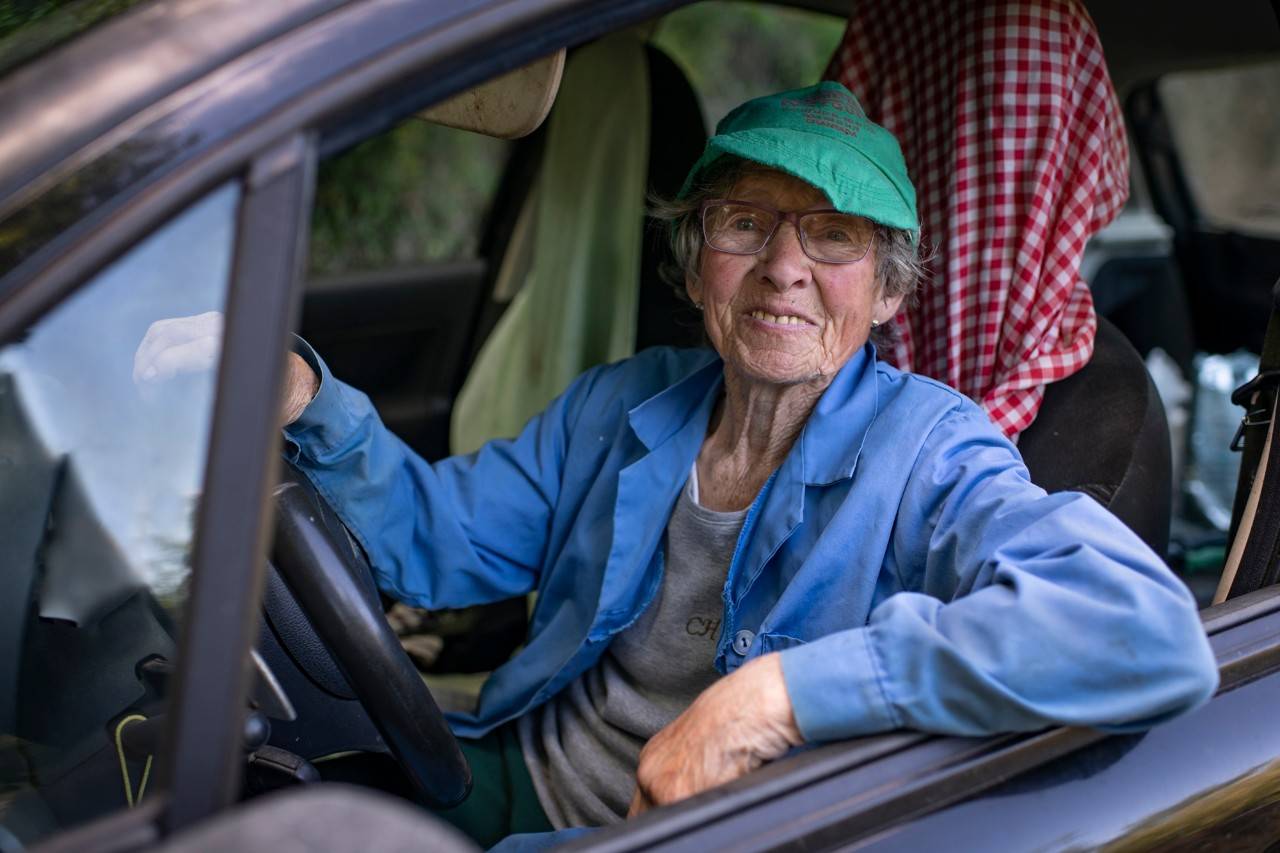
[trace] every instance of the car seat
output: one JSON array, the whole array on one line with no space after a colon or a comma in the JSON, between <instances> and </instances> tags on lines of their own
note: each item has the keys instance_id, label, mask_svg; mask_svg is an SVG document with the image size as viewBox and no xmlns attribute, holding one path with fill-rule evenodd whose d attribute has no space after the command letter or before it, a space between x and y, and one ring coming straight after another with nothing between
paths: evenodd
<instances>
[{"instance_id":1,"label":"car seat","mask_svg":"<svg viewBox=\"0 0 1280 853\"><path fill-rule=\"evenodd\" d=\"M707 140L705 120L697 97L685 74L665 52L651 44L645 48L648 61L651 104L651 126L648 169L649 192L670 199L679 191L689 169L701 154ZM657 345L694 346L702 341L701 318L688 301L679 297L671 286L661 279L659 269L668 256L668 235L664 223L646 217L636 324L636 351Z\"/></svg>"},{"instance_id":2,"label":"car seat","mask_svg":"<svg viewBox=\"0 0 1280 853\"><path fill-rule=\"evenodd\" d=\"M1099 316L1093 354L1086 366L1071 376L1047 386L1037 417L1019 437L1019 447L1034 482L1050 492L1071 490L1085 492L1112 511L1163 557L1168 546L1171 518L1172 470L1170 437L1163 404L1140 355L1124 335L1108 320Z\"/></svg>"},{"instance_id":3,"label":"car seat","mask_svg":"<svg viewBox=\"0 0 1280 853\"><path fill-rule=\"evenodd\" d=\"M508 237L505 245L493 247L494 269L483 339L454 404L450 444L453 452L470 452L490 439L513 435L575 377L596 364L623 358L652 343L673 341L671 318L681 311L674 292L659 284L652 246L661 236L642 226L646 191L674 194L683 178L682 170L697 157L706 138L699 108L687 81L672 61L629 30L580 48L567 60L561 90L548 121L545 137L520 144L511 159L520 192L500 191L501 203L490 229ZM526 153L525 148L537 148L537 163Z\"/></svg>"},{"instance_id":4,"label":"car seat","mask_svg":"<svg viewBox=\"0 0 1280 853\"><path fill-rule=\"evenodd\" d=\"M700 104L684 72L660 49L647 42L643 47L649 106L646 191L667 197L676 195L690 166L701 153L707 136ZM522 275L512 265L528 267L529 257L518 258L520 221L534 187L547 143L545 128L517 142L498 191L494 214L482 243L482 254L498 259L486 284L486 302L472 348L473 358L499 321L514 296L499 283L499 278ZM422 668L432 672L470 672L490 670L505 660L526 633L527 611L522 598L448 614L448 619L433 619L412 630L439 633L445 641L434 662ZM660 278L659 267L665 258L667 234L658 221L645 217L636 225L640 230L640 271L634 315L634 349L663 344L683 346L699 343L702 325L694 309Z\"/></svg>"},{"instance_id":5,"label":"car seat","mask_svg":"<svg viewBox=\"0 0 1280 853\"><path fill-rule=\"evenodd\" d=\"M699 101L683 70L661 49L649 42L643 46L647 67L650 116L648 145L647 190L664 198L676 195L688 170L701 153L707 138L704 118ZM660 278L659 269L667 254L666 235L659 222L646 216L643 225L643 244L636 316L635 350L657 345L692 346L700 340L700 327L697 313ZM485 257L503 258L517 229L517 221L534 184L546 141L546 124L537 132L516 142L495 199L494 212L480 246ZM494 293L501 263L494 263L486 288L486 304L473 335L472 359L510 303L510 294Z\"/></svg>"}]
</instances>

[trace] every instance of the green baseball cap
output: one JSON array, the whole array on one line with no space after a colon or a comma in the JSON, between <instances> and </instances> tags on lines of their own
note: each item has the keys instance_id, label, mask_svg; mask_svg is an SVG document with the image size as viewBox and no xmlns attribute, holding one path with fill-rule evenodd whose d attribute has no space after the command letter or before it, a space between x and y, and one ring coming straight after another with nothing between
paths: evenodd
<instances>
[{"instance_id":1,"label":"green baseball cap","mask_svg":"<svg viewBox=\"0 0 1280 853\"><path fill-rule=\"evenodd\" d=\"M758 98L740 105L721 120L679 193L681 199L689 193L701 172L727 153L791 174L823 191L838 211L862 216L890 227L910 231L918 241L919 227L915 194L899 145L891 133L869 120L855 96L840 83L828 81L809 87Z\"/></svg>"}]
</instances>

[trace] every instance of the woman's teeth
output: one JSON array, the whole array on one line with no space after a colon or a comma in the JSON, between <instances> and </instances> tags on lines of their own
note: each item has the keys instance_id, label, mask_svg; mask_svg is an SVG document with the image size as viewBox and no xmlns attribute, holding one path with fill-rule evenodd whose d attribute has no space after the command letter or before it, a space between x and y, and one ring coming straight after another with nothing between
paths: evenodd
<instances>
[{"instance_id":1,"label":"woman's teeth","mask_svg":"<svg viewBox=\"0 0 1280 853\"><path fill-rule=\"evenodd\" d=\"M807 324L807 321L800 317L792 315L774 315L764 311L756 310L749 313L752 318L776 324L789 324L802 325Z\"/></svg>"}]
</instances>

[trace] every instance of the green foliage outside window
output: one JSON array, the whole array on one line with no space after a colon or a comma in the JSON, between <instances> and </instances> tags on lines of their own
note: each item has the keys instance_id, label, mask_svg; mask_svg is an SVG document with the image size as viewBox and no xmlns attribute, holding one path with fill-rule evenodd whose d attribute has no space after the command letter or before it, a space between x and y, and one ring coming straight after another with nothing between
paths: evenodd
<instances>
[{"instance_id":1,"label":"green foliage outside window","mask_svg":"<svg viewBox=\"0 0 1280 853\"><path fill-rule=\"evenodd\" d=\"M389 132L370 139L320 166L314 205L310 272L318 276L412 266L435 260L474 256L485 216L496 187L511 143L411 119Z\"/></svg>"}]
</instances>

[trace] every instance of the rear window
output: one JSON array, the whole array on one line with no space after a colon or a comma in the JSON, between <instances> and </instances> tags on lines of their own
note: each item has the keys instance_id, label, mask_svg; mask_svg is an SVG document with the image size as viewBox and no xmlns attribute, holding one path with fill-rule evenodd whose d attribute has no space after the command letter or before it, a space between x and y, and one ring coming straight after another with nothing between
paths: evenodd
<instances>
[{"instance_id":1,"label":"rear window","mask_svg":"<svg viewBox=\"0 0 1280 853\"><path fill-rule=\"evenodd\" d=\"M1210 224L1265 236L1280 237L1280 109L1280 63L1272 62L1244 67L1172 74L1160 81L1159 89L1188 181L1202 215Z\"/></svg>"}]
</instances>

